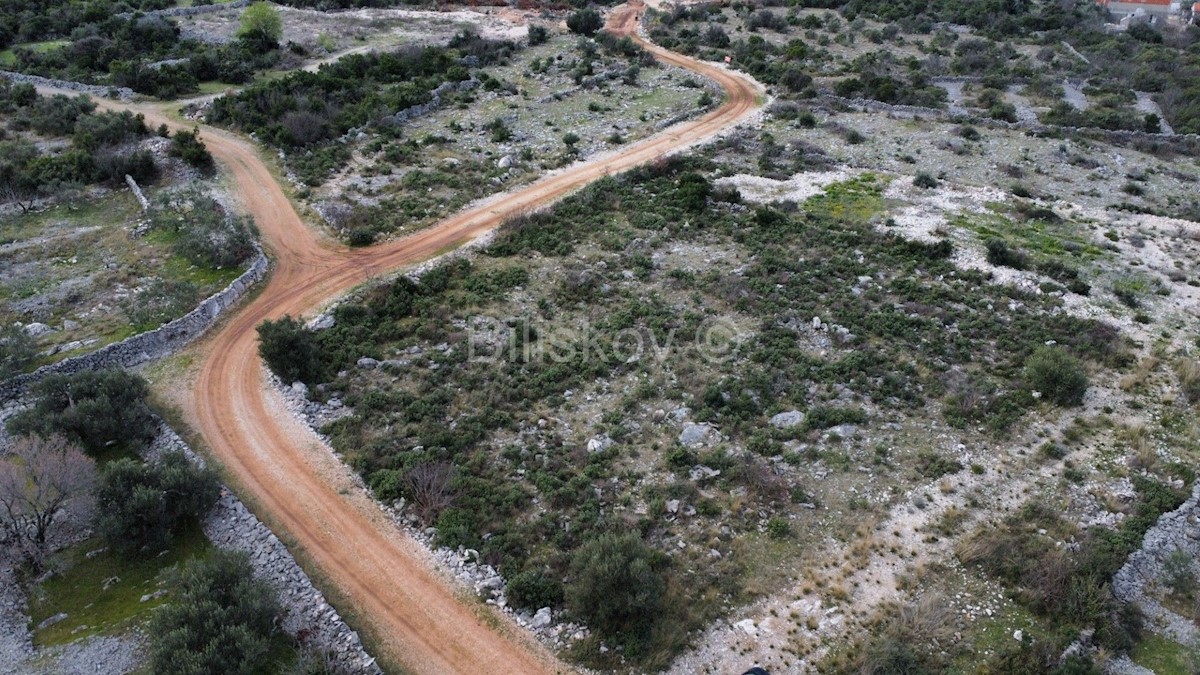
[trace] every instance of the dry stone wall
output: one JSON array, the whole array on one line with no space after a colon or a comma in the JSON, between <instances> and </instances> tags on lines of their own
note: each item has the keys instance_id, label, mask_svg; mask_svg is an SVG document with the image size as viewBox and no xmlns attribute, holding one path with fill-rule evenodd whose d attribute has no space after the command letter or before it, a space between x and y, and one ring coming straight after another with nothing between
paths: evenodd
<instances>
[{"instance_id":1,"label":"dry stone wall","mask_svg":"<svg viewBox=\"0 0 1200 675\"><path fill-rule=\"evenodd\" d=\"M115 87L100 85L92 85L72 81L60 80L33 75L3 70L0 70L0 76L13 82L34 84L32 85L72 91L99 97L107 97L111 94L124 101L132 100L134 93L132 89L125 87Z\"/></svg>"},{"instance_id":2,"label":"dry stone wall","mask_svg":"<svg viewBox=\"0 0 1200 675\"><path fill-rule=\"evenodd\" d=\"M67 374L113 367L129 367L168 355L188 344L210 327L224 310L237 303L252 285L264 277L269 267L268 259L259 248L248 269L223 290L207 298L189 313L156 329L139 334L89 353L44 366L31 373L20 375L0 383L0 402L11 400L23 394L29 386L50 375Z\"/></svg>"},{"instance_id":3,"label":"dry stone wall","mask_svg":"<svg viewBox=\"0 0 1200 675\"><path fill-rule=\"evenodd\" d=\"M1168 556L1181 550L1192 556L1194 573L1200 554L1200 482L1193 489L1192 496L1176 510L1162 515L1156 523L1144 536L1142 547L1131 555L1125 564L1113 577L1112 588L1114 595L1124 601L1137 604L1146 616L1148 628L1182 644L1192 644L1200 641L1200 630L1193 622L1166 608L1147 592L1160 584L1164 576L1164 564Z\"/></svg>"},{"instance_id":4,"label":"dry stone wall","mask_svg":"<svg viewBox=\"0 0 1200 675\"><path fill-rule=\"evenodd\" d=\"M343 673L350 675L380 675L382 670L365 650L358 636L329 604L281 541L227 488L222 488L221 496L205 520L203 530L213 544L219 548L246 552L257 575L275 588L285 612L282 624L283 630L308 647L330 655ZM200 467L206 463L168 426L162 423L159 434L150 452L151 458L166 452L181 452Z\"/></svg>"}]
</instances>

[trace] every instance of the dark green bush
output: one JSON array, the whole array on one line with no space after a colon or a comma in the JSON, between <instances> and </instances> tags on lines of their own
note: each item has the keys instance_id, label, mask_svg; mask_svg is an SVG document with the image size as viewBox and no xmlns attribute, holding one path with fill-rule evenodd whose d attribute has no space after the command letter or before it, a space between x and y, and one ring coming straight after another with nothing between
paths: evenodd
<instances>
[{"instance_id":1,"label":"dark green bush","mask_svg":"<svg viewBox=\"0 0 1200 675\"><path fill-rule=\"evenodd\" d=\"M35 341L27 334L23 328L14 324L9 324L0 330L0 379L5 379L22 372L29 368L37 356L37 349Z\"/></svg>"},{"instance_id":2,"label":"dark green bush","mask_svg":"<svg viewBox=\"0 0 1200 675\"><path fill-rule=\"evenodd\" d=\"M266 320L256 328L260 339L259 354L275 374L287 383L298 381L310 384L320 381L322 370L319 349L312 331L288 314L276 321Z\"/></svg>"},{"instance_id":3,"label":"dark green bush","mask_svg":"<svg viewBox=\"0 0 1200 675\"><path fill-rule=\"evenodd\" d=\"M72 375L52 375L34 385L35 404L31 408L12 417L8 423L8 430L15 435L35 434L44 437L59 433L77 444L93 456L109 452L134 452L143 448L154 436L157 430L157 422L144 402L149 389L143 378L120 370L83 371Z\"/></svg>"},{"instance_id":4,"label":"dark green bush","mask_svg":"<svg viewBox=\"0 0 1200 675\"><path fill-rule=\"evenodd\" d=\"M1061 347L1053 346L1041 346L1026 361L1026 374L1029 385L1033 390L1040 392L1045 399L1063 406L1074 406L1081 405L1089 384L1089 380L1083 364Z\"/></svg>"},{"instance_id":5,"label":"dark green bush","mask_svg":"<svg viewBox=\"0 0 1200 675\"><path fill-rule=\"evenodd\" d=\"M247 554L239 552L218 551L210 556L190 561L177 571L170 580L171 601L155 613L149 625L151 668L157 675L197 675L201 673L221 673L225 675L254 675L265 671L272 642L277 633L281 610L273 589L255 578Z\"/></svg>"},{"instance_id":6,"label":"dark green bush","mask_svg":"<svg viewBox=\"0 0 1200 675\"><path fill-rule=\"evenodd\" d=\"M926 189L932 189L938 187L939 183L937 179L930 174L925 172L919 172L915 177L913 181L914 186Z\"/></svg>"},{"instance_id":7,"label":"dark green bush","mask_svg":"<svg viewBox=\"0 0 1200 675\"><path fill-rule=\"evenodd\" d=\"M666 587L660 564L651 550L636 533L627 532L623 534L603 534L581 546L572 559L570 581L566 588L566 600L571 611L584 619L591 628L603 636L641 642L659 618Z\"/></svg>"},{"instance_id":8,"label":"dark green bush","mask_svg":"<svg viewBox=\"0 0 1200 675\"><path fill-rule=\"evenodd\" d=\"M155 554L167 547L180 528L203 517L218 497L220 487L214 472L198 468L181 452L166 453L154 464L127 458L112 461L104 467L97 492L98 518L97 526L110 548L125 554Z\"/></svg>"},{"instance_id":9,"label":"dark green bush","mask_svg":"<svg viewBox=\"0 0 1200 675\"><path fill-rule=\"evenodd\" d=\"M199 132L198 128L191 131L181 130L174 133L171 145L167 151L170 156L179 158L189 165L206 173L210 174L215 171L215 165L212 156L203 142L199 137Z\"/></svg>"},{"instance_id":10,"label":"dark green bush","mask_svg":"<svg viewBox=\"0 0 1200 675\"><path fill-rule=\"evenodd\" d=\"M566 22L569 30L575 33L586 36L592 36L603 27L603 19L600 14L595 10L589 8L575 11L569 14Z\"/></svg>"},{"instance_id":11,"label":"dark green bush","mask_svg":"<svg viewBox=\"0 0 1200 675\"><path fill-rule=\"evenodd\" d=\"M507 596L513 606L534 610L546 607L558 607L564 602L564 592L562 584L558 581L549 577L545 574L534 570L528 570L518 574L508 581L507 588Z\"/></svg>"},{"instance_id":12,"label":"dark green bush","mask_svg":"<svg viewBox=\"0 0 1200 675\"><path fill-rule=\"evenodd\" d=\"M1024 252L1011 246L1002 239L989 239L985 244L987 252L986 257L987 261L993 265L1009 267L1020 270L1026 269L1029 265L1029 258Z\"/></svg>"}]
</instances>

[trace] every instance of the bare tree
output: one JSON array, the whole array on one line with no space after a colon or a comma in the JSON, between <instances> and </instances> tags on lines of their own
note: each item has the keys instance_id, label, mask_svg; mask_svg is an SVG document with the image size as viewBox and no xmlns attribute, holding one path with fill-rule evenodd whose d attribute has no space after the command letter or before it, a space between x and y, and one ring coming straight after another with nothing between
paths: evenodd
<instances>
[{"instance_id":1,"label":"bare tree","mask_svg":"<svg viewBox=\"0 0 1200 675\"><path fill-rule=\"evenodd\" d=\"M84 512L90 504L97 474L94 462L77 447L61 436L46 437L23 437L12 444L7 455L0 459L0 522L5 540L12 542L14 550L20 550L29 562L39 569L43 566L49 538L63 514Z\"/></svg>"},{"instance_id":2,"label":"bare tree","mask_svg":"<svg viewBox=\"0 0 1200 675\"><path fill-rule=\"evenodd\" d=\"M451 484L452 476L452 467L446 462L430 462L413 467L406 477L407 487L418 515L425 524L432 523L442 511L453 503L454 496Z\"/></svg>"}]
</instances>

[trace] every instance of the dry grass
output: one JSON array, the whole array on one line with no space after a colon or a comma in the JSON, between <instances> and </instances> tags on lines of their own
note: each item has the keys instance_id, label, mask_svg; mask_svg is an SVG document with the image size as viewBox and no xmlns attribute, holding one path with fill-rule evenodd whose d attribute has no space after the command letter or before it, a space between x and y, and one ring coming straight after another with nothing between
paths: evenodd
<instances>
[{"instance_id":1,"label":"dry grass","mask_svg":"<svg viewBox=\"0 0 1200 675\"><path fill-rule=\"evenodd\" d=\"M1178 379L1180 392L1190 405L1200 403L1200 360L1192 358L1180 358L1175 365L1175 372Z\"/></svg>"}]
</instances>

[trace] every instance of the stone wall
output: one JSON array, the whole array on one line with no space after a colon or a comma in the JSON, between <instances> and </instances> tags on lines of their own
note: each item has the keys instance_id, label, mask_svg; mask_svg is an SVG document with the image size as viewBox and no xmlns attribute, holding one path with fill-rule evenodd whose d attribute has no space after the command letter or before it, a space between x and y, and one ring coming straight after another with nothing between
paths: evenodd
<instances>
[{"instance_id":1,"label":"stone wall","mask_svg":"<svg viewBox=\"0 0 1200 675\"><path fill-rule=\"evenodd\" d=\"M1111 586L1115 596L1124 601L1138 605L1146 615L1147 625L1151 630L1183 644L1192 644L1200 639L1200 631L1194 623L1162 606L1148 591L1160 583L1163 577L1163 563L1169 555L1179 550L1187 552L1192 557L1194 573L1200 556L1200 482L1194 488L1191 497L1176 510L1162 515L1144 537L1142 547L1131 555L1123 567L1114 575Z\"/></svg>"},{"instance_id":2,"label":"stone wall","mask_svg":"<svg viewBox=\"0 0 1200 675\"><path fill-rule=\"evenodd\" d=\"M246 552L258 576L275 587L285 612L282 624L284 631L309 647L332 656L342 672L354 675L378 675L383 673L374 660L365 650L358 636L328 603L281 541L227 489L222 487L221 496L205 520L203 529L213 544L219 548ZM201 467L206 463L168 426L163 423L157 438L150 451L151 458L170 451L182 452Z\"/></svg>"},{"instance_id":3,"label":"stone wall","mask_svg":"<svg viewBox=\"0 0 1200 675\"><path fill-rule=\"evenodd\" d=\"M100 85L93 85L70 81L60 80L9 71L0 70L0 76L13 82L28 83L39 86L72 91L99 97L107 97L113 92L120 100L129 101L134 97L134 91L126 87L115 87Z\"/></svg>"},{"instance_id":4,"label":"stone wall","mask_svg":"<svg viewBox=\"0 0 1200 675\"><path fill-rule=\"evenodd\" d=\"M958 115L942 109L884 103L871 99L856 98L852 99L829 94L818 96L818 101L832 109L849 108L867 112L876 112L892 114L904 117L921 117L974 124L985 127L1024 130L1037 134L1075 134L1119 144L1137 142L1154 142L1170 144L1185 152L1195 152L1200 150L1200 134L1170 134L1125 130L1109 130L1093 127L1072 127L1047 125L1036 122L1009 122L966 115Z\"/></svg>"},{"instance_id":5,"label":"stone wall","mask_svg":"<svg viewBox=\"0 0 1200 675\"><path fill-rule=\"evenodd\" d=\"M233 2L221 3L216 3L208 5L197 5L185 7L175 7L143 13L144 16L174 17L183 16L189 16L245 7L250 4L251 0L234 0ZM118 18L127 19L132 17L133 13L116 14Z\"/></svg>"},{"instance_id":6,"label":"stone wall","mask_svg":"<svg viewBox=\"0 0 1200 675\"><path fill-rule=\"evenodd\" d=\"M237 303L250 287L265 275L269 263L264 253L259 248L249 268L228 286L203 301L189 313L156 329L139 334L89 353L44 366L31 373L20 375L0 383L0 402L11 400L23 394L30 385L50 375L63 374L114 367L129 367L168 355L188 344L210 327L224 310Z\"/></svg>"}]
</instances>

